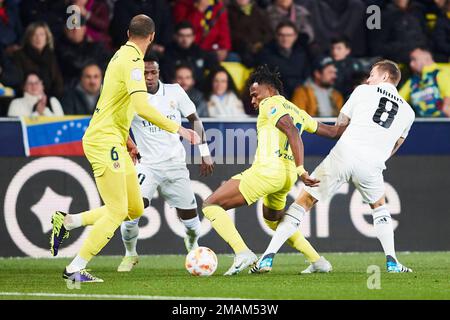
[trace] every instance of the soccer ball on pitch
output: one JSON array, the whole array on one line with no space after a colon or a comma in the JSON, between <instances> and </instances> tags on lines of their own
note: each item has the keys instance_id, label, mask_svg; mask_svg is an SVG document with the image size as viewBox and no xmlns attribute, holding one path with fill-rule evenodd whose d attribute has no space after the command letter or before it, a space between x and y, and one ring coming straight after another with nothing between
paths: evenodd
<instances>
[{"instance_id":1,"label":"soccer ball on pitch","mask_svg":"<svg viewBox=\"0 0 450 320\"><path fill-rule=\"evenodd\" d=\"M204 247L199 247L192 250L187 254L185 262L185 266L187 270L191 275L198 276L210 276L216 271L218 264L217 256L210 248Z\"/></svg>"}]
</instances>

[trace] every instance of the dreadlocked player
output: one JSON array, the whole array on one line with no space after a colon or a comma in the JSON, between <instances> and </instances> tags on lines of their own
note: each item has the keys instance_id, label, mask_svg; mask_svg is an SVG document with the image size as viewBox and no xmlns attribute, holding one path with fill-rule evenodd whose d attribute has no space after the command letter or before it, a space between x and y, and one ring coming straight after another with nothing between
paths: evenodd
<instances>
[{"instance_id":1,"label":"dreadlocked player","mask_svg":"<svg viewBox=\"0 0 450 320\"><path fill-rule=\"evenodd\" d=\"M337 128L320 123L310 117L307 113L288 101L281 94L283 86L278 73L270 71L267 66L260 66L250 77L250 90L251 102L254 108L259 110L259 115L257 121L257 133L258 145L253 165L248 169L227 181L205 200L203 206L203 213L211 222L216 231L231 247L235 254L234 263L224 275L232 275L237 274L257 261L257 257L246 245L226 211L227 210L245 205L251 205L263 197L263 211L265 222L272 230L276 230L286 204L287 195L299 177L307 187L317 187L320 181L312 178L304 168L304 151L301 133L305 130L310 133L332 138L337 136ZM321 257L299 231L289 238L290 245L304 254L314 267L309 269L320 272L331 272L331 265L325 258Z\"/></svg>"}]
</instances>

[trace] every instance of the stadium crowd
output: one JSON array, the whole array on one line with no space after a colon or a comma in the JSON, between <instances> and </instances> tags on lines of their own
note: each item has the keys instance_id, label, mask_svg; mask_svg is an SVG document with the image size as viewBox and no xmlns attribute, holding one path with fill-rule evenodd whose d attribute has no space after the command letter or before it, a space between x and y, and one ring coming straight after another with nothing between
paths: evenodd
<instances>
[{"instance_id":1,"label":"stadium crowd","mask_svg":"<svg viewBox=\"0 0 450 320\"><path fill-rule=\"evenodd\" d=\"M450 0L222 0L0 0L0 116L54 116L92 113L100 93L102 76L113 53L125 42L128 23L135 14L145 13L155 21L156 37L150 51L158 57L162 81L180 84L196 105L200 116L207 117L242 119L257 114L250 104L245 82L249 70L261 64L266 64L279 70L284 84L285 96L313 116L336 116L353 89L365 81L371 63L381 58L391 59L401 64L403 75L400 94L409 101L418 117L450 117ZM372 13L365 12L370 4L381 7L381 28L368 29L368 20ZM70 10L70 5L77 5L77 11Z\"/></svg>"}]
</instances>

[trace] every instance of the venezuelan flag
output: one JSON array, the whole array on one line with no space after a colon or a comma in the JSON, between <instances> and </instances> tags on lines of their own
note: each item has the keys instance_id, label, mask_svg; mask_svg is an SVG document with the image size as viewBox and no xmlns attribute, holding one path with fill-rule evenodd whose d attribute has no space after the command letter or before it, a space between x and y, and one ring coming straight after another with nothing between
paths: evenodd
<instances>
[{"instance_id":1,"label":"venezuelan flag","mask_svg":"<svg viewBox=\"0 0 450 320\"><path fill-rule=\"evenodd\" d=\"M63 117L48 117L26 118L22 119L24 125L23 129L27 136L24 140L28 141L28 156L35 156L61 155L70 156L80 156L84 155L81 140L89 124L91 116L67 116Z\"/></svg>"}]
</instances>

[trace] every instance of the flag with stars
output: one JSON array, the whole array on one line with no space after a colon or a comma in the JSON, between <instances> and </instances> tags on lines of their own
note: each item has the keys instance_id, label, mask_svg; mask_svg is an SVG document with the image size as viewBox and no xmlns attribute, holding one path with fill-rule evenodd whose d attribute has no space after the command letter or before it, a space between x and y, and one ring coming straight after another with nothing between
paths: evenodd
<instances>
[{"instance_id":1,"label":"flag with stars","mask_svg":"<svg viewBox=\"0 0 450 320\"><path fill-rule=\"evenodd\" d=\"M91 116L66 116L64 117L49 117L27 118L23 118L25 139L27 152L28 156L42 156L55 155L80 156L84 155L82 144L82 138L89 124Z\"/></svg>"}]
</instances>

